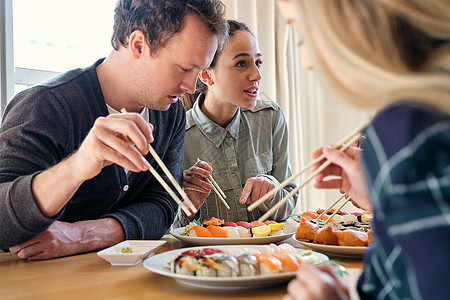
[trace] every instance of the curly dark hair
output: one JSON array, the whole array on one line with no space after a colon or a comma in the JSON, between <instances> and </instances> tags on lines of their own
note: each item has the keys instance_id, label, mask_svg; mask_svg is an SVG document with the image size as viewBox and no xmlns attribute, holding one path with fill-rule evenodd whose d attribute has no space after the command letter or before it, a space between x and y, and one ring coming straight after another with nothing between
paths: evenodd
<instances>
[{"instance_id":1,"label":"curly dark hair","mask_svg":"<svg viewBox=\"0 0 450 300\"><path fill-rule=\"evenodd\" d=\"M220 46L223 42L227 34L227 24L224 17L226 9L223 3L219 0L119 0L115 8L113 34L111 40L112 45L115 50L118 50L120 46L126 46L128 43L128 37L133 31L138 30L143 32L153 55L166 45L171 37L182 30L184 25L183 22L185 15L193 13L197 15L208 25L210 29L218 38Z\"/></svg>"}]
</instances>

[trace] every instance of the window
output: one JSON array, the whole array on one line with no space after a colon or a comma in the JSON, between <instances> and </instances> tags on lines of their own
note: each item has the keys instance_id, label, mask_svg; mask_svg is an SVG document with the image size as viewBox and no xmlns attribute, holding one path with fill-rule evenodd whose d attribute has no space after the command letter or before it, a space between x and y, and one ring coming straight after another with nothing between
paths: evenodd
<instances>
[{"instance_id":1,"label":"window","mask_svg":"<svg viewBox=\"0 0 450 300\"><path fill-rule=\"evenodd\" d=\"M14 0L12 5L13 15L14 69L14 94L30 86L43 81L59 73L70 69L89 66L99 58L107 56L112 49L110 39L112 33L114 8L117 0L83 0L71 1L49 0Z\"/></svg>"}]
</instances>

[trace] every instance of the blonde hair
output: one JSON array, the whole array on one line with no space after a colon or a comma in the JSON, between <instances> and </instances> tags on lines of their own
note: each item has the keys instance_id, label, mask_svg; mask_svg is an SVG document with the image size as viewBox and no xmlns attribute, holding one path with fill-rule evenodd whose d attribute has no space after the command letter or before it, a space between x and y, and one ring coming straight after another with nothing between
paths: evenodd
<instances>
[{"instance_id":1,"label":"blonde hair","mask_svg":"<svg viewBox=\"0 0 450 300\"><path fill-rule=\"evenodd\" d=\"M302 35L308 47L313 64L327 87L339 97L361 107L379 109L393 102L406 99L432 104L450 113L450 0L293 0L296 6Z\"/></svg>"}]
</instances>

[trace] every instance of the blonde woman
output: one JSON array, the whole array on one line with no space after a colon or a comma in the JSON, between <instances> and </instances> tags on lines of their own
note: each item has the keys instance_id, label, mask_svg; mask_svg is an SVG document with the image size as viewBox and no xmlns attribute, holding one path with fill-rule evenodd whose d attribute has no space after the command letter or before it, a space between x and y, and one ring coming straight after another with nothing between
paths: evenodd
<instances>
[{"instance_id":1,"label":"blonde woman","mask_svg":"<svg viewBox=\"0 0 450 300\"><path fill-rule=\"evenodd\" d=\"M340 154L329 147L323 147L323 154L335 164L318 176L316 186L322 188L339 188L345 192L350 192L357 202L366 207L369 202L374 212L374 241L365 257L365 267L358 283L358 293L362 299L450 299L447 275L450 264L450 29L450 0L357 0L292 0L298 14L298 30L303 39L302 60L314 67L332 92L356 105L374 109L377 113L365 130L367 135L360 154ZM329 269L304 266L287 288L289 293L284 299L342 299L348 297L349 290ZM339 175L339 180L327 180L328 175ZM366 178L358 184L357 178Z\"/></svg>"}]
</instances>

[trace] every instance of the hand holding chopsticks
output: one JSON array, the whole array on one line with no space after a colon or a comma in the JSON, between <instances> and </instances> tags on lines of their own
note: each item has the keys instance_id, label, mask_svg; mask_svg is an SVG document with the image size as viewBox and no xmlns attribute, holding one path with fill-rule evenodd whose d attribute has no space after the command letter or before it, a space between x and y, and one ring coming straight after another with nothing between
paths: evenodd
<instances>
[{"instance_id":1,"label":"hand holding chopsticks","mask_svg":"<svg viewBox=\"0 0 450 300\"><path fill-rule=\"evenodd\" d=\"M216 194L229 211L230 210L230 206L228 204L225 199L226 197L226 195L225 194L217 183L212 176L213 175L211 175L207 177L207 181L211 184ZM199 157L198 159L197 157L197 162L200 161Z\"/></svg>"},{"instance_id":2,"label":"hand holding chopsticks","mask_svg":"<svg viewBox=\"0 0 450 300\"><path fill-rule=\"evenodd\" d=\"M328 167L331 163L330 161L326 161L305 180L302 184L297 187L292 191L284 198L277 203L260 218L259 221L264 221L271 215L280 207L285 204L288 199L290 198L309 182L318 174ZM314 160L309 164L298 172L286 180L276 189L264 196L248 207L248 210L252 210L261 204L272 196L276 192L285 186L295 178L315 164L321 161L324 157L322 154L320 157ZM359 139L361 135L359 132L364 126L360 126L360 127L351 132L348 136L345 137L334 146L334 148L342 147L339 150L339 152L343 152L352 145ZM345 141L345 144L342 146L342 145Z\"/></svg>"},{"instance_id":3,"label":"hand holding chopsticks","mask_svg":"<svg viewBox=\"0 0 450 300\"><path fill-rule=\"evenodd\" d=\"M150 144L148 144L148 148L151 154L160 167L169 179L174 187L183 198L184 202L181 202L177 196L169 186L154 168L150 165L149 170L152 174L170 195L186 214L187 216L191 216L196 213L196 209L180 186L179 185L165 165L156 152ZM132 144L127 137L125 137L126 141L137 151L138 151ZM128 113L124 108L120 111L123 113Z\"/></svg>"}]
</instances>

